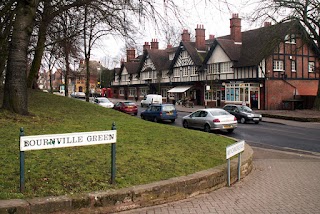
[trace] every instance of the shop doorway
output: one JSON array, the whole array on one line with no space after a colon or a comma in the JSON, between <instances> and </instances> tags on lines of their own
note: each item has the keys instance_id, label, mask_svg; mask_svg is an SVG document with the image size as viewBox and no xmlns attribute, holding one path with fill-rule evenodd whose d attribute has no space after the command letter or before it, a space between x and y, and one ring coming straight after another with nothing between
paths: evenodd
<instances>
[{"instance_id":1,"label":"shop doorway","mask_svg":"<svg viewBox=\"0 0 320 214\"><path fill-rule=\"evenodd\" d=\"M258 96L259 98L258 93L259 95L258 91L250 91L250 98L251 108L258 109Z\"/></svg>"}]
</instances>

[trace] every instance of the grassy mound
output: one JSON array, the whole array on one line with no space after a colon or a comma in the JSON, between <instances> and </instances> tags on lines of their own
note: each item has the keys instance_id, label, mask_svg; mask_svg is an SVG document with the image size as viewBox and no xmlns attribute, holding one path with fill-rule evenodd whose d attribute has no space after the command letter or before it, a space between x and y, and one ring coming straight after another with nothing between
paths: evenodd
<instances>
[{"instance_id":1,"label":"grassy mound","mask_svg":"<svg viewBox=\"0 0 320 214\"><path fill-rule=\"evenodd\" d=\"M0 111L0 154L1 158L0 167L0 199L26 198L61 195L115 189L152 182L189 174L225 163L225 147L233 142L232 140L212 134L156 123L145 121L135 117L79 100L36 91L29 91L29 110L32 116L20 116L4 111ZM26 135L54 134L65 133L110 130L114 121L117 129L116 158L116 185L109 184L111 173L111 144L30 151L25 151L25 194L20 194L19 189L19 128L23 127Z\"/></svg>"}]
</instances>

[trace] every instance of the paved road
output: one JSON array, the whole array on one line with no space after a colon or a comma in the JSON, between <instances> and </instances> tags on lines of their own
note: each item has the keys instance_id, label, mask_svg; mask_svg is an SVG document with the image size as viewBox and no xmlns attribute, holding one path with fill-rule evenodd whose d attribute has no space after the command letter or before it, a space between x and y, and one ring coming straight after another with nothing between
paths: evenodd
<instances>
[{"instance_id":1,"label":"paved road","mask_svg":"<svg viewBox=\"0 0 320 214\"><path fill-rule=\"evenodd\" d=\"M255 153L254 164L254 169L250 175L230 187L225 187L207 194L200 195L193 198L158 206L123 212L119 213L126 214L154 214L158 213L165 214L188 214L235 213L299 213L303 214L308 213L320 213L320 158L311 156L297 154L257 148L253 148Z\"/></svg>"}]
</instances>

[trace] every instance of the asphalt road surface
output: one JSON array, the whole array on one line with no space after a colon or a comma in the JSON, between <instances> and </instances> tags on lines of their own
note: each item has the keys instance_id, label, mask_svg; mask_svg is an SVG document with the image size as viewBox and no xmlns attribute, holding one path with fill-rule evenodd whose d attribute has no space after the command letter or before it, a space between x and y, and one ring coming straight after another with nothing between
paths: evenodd
<instances>
[{"instance_id":1,"label":"asphalt road surface","mask_svg":"<svg viewBox=\"0 0 320 214\"><path fill-rule=\"evenodd\" d=\"M245 140L249 145L264 148L270 148L280 150L290 151L308 154L320 153L320 125L313 125L315 126L306 125L309 123L299 122L295 122L295 125L289 125L276 123L264 122L263 121L258 124L251 123L243 124L238 123L238 127L233 133L229 134L224 132L216 132L213 134L220 134L235 138L241 140ZM173 125L177 126L182 127L182 117L190 113L186 112L178 112L178 119L173 123L166 123L169 125ZM139 111L144 110L142 107Z\"/></svg>"}]
</instances>

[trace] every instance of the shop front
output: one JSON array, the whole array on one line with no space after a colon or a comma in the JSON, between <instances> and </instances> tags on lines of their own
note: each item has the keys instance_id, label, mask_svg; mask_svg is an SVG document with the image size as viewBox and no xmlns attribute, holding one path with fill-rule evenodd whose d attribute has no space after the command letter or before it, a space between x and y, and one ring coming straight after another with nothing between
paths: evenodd
<instances>
[{"instance_id":1,"label":"shop front","mask_svg":"<svg viewBox=\"0 0 320 214\"><path fill-rule=\"evenodd\" d=\"M258 83L250 83L236 82L232 83L226 83L224 84L225 90L225 104L244 104L254 109L261 109L260 96L261 98L260 86L262 86Z\"/></svg>"}]
</instances>

